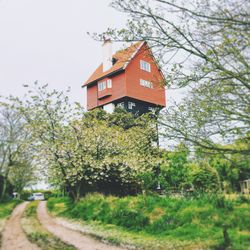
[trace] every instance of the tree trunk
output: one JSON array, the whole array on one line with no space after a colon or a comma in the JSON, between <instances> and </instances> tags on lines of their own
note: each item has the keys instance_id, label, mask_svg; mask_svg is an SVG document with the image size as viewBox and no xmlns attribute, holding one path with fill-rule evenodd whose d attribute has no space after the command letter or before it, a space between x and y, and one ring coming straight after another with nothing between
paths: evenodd
<instances>
[{"instance_id":1,"label":"tree trunk","mask_svg":"<svg viewBox=\"0 0 250 250\"><path fill-rule=\"evenodd\" d=\"M5 198L7 186L7 180L4 176L3 179L3 185L2 189L1 198L0 200L3 201L4 197Z\"/></svg>"},{"instance_id":2,"label":"tree trunk","mask_svg":"<svg viewBox=\"0 0 250 250\"><path fill-rule=\"evenodd\" d=\"M72 198L74 202L75 202L79 201L81 193L82 182L81 184L81 182L79 183L74 187L72 187L74 188L70 187L69 194L70 198Z\"/></svg>"}]
</instances>

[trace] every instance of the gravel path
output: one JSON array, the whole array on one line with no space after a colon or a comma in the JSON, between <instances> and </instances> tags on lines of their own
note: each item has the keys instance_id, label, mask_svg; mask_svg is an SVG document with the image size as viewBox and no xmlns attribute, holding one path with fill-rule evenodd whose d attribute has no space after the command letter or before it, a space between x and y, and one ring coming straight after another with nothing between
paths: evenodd
<instances>
[{"instance_id":1,"label":"gravel path","mask_svg":"<svg viewBox=\"0 0 250 250\"><path fill-rule=\"evenodd\" d=\"M29 242L24 233L21 226L21 218L26 206L28 202L24 202L16 207L13 212L9 220L6 222L5 227L3 232L2 245L2 250L39 250L40 248L30 242Z\"/></svg>"},{"instance_id":2,"label":"gravel path","mask_svg":"<svg viewBox=\"0 0 250 250\"><path fill-rule=\"evenodd\" d=\"M48 214L46 206L46 201L45 203L44 201L39 204L37 212L38 212L38 217L42 225L49 231L56 236L61 240L67 244L72 245L78 249L85 250L120 250L122 249L114 246L107 245L92 238L90 236L84 235L79 232L65 227L56 223L56 221Z\"/></svg>"}]
</instances>

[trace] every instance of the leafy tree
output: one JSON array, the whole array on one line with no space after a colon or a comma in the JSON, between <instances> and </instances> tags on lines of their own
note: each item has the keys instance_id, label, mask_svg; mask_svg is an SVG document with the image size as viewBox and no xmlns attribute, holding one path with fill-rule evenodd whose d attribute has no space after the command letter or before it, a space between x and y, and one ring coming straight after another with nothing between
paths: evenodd
<instances>
[{"instance_id":1,"label":"leafy tree","mask_svg":"<svg viewBox=\"0 0 250 250\"><path fill-rule=\"evenodd\" d=\"M175 150L171 152L167 152L165 156L166 161L162 164L161 169L161 175L164 176L165 181L168 183L168 188L173 189L180 191L187 182L188 178L188 169L187 165L188 161L188 157L189 153L187 148L182 144L180 144Z\"/></svg>"},{"instance_id":2,"label":"leafy tree","mask_svg":"<svg viewBox=\"0 0 250 250\"><path fill-rule=\"evenodd\" d=\"M249 148L224 148L217 142L229 143L249 132L250 119L249 114L250 100L249 59L250 21L249 16L250 2L246 0L237 1L231 0L216 1L210 0L187 1L175 0L171 1L165 0L126 0L122 1L114 0L112 6L122 12L128 13L129 17L126 29L116 30L109 29L105 34L117 41L133 41L144 40L148 41L165 73L167 83L173 86L181 87L188 86L187 97L179 104L174 104L166 110L161 122L165 130L163 136L180 141L184 140L189 143L200 147L207 151L215 150L225 153L249 154ZM245 139L249 141L249 136Z\"/></svg>"},{"instance_id":3,"label":"leafy tree","mask_svg":"<svg viewBox=\"0 0 250 250\"><path fill-rule=\"evenodd\" d=\"M3 181L1 190L0 199L4 199L9 181L10 175L17 171L15 163L18 161L21 161L25 158L31 161L33 156L32 151L30 147L30 134L26 127L26 124L21 115L10 103L6 102L1 102L0 105L0 175L3 177L2 180ZM25 171L29 172L29 166L26 165ZM28 184L23 182L23 185Z\"/></svg>"},{"instance_id":4,"label":"leafy tree","mask_svg":"<svg viewBox=\"0 0 250 250\"><path fill-rule=\"evenodd\" d=\"M238 190L239 182L239 173L240 169L238 168L237 164L233 164L231 160L226 158L222 155L215 155L209 159L210 165L216 169L220 177L222 187L224 191L229 193L233 191Z\"/></svg>"},{"instance_id":5,"label":"leafy tree","mask_svg":"<svg viewBox=\"0 0 250 250\"><path fill-rule=\"evenodd\" d=\"M189 177L190 183L192 183L195 192L217 192L221 191L221 184L219 175L216 169L212 167L205 161L202 161L198 162L188 163L189 171Z\"/></svg>"},{"instance_id":6,"label":"leafy tree","mask_svg":"<svg viewBox=\"0 0 250 250\"><path fill-rule=\"evenodd\" d=\"M79 126L77 126L83 130L77 134L85 133L84 139L91 140L88 153L93 157L93 160L98 168L100 170L95 172L99 174L93 182L97 187L98 191L122 195L129 193L137 193L140 189L138 176L146 170L150 171L156 163L158 155L158 151L152 144L155 139L155 130L148 117L141 117L135 118L130 114L119 111L119 110L110 115L108 115L105 111L96 109L94 111L86 113ZM121 120L126 121L121 124L116 122ZM87 137L91 134L91 138Z\"/></svg>"},{"instance_id":7,"label":"leafy tree","mask_svg":"<svg viewBox=\"0 0 250 250\"><path fill-rule=\"evenodd\" d=\"M204 153L200 148L196 148L196 152L195 155L197 160L201 161L205 159L212 167L216 169L219 174L222 185L223 190L226 192L239 191L240 189L240 181L246 180L246 179L250 178L250 160L249 155L243 154L231 154L219 153L215 154L212 150L212 152ZM220 145L220 147L229 148L245 149L249 148L249 143L247 138L243 137L228 145Z\"/></svg>"},{"instance_id":8,"label":"leafy tree","mask_svg":"<svg viewBox=\"0 0 250 250\"><path fill-rule=\"evenodd\" d=\"M66 124L72 115L78 115L71 112L72 110L67 97L64 96L62 92L55 91L47 91L47 85L39 86L37 82L32 86L25 85L24 87L29 88L26 100L21 100L17 98L10 98L16 110L21 113L27 124L27 127L31 134L32 138L32 145L36 152L36 158L43 163L44 167L49 165L53 170L57 174L60 168L60 175L57 175L57 180L59 184L61 178L62 183L67 186L73 197L72 182L67 177L67 167L72 163L65 160L69 157L63 147L67 144L64 140L67 134Z\"/></svg>"},{"instance_id":9,"label":"leafy tree","mask_svg":"<svg viewBox=\"0 0 250 250\"><path fill-rule=\"evenodd\" d=\"M136 121L137 121L132 113L127 112L125 109L121 108L116 108L114 113L109 116L109 122L110 126L114 125L122 127L124 129L128 129L134 126L136 126Z\"/></svg>"},{"instance_id":10,"label":"leafy tree","mask_svg":"<svg viewBox=\"0 0 250 250\"><path fill-rule=\"evenodd\" d=\"M21 194L24 188L29 185L35 184L36 179L35 176L35 167L31 163L26 160L27 161L19 162L13 162L10 168L9 178L10 182L13 186L14 191L20 194Z\"/></svg>"},{"instance_id":11,"label":"leafy tree","mask_svg":"<svg viewBox=\"0 0 250 250\"><path fill-rule=\"evenodd\" d=\"M80 196L90 190L99 190L105 192L105 190L100 188L108 184L107 192L119 192L124 195L132 184L138 189L138 180L137 176L146 169L150 169L154 166L158 156L157 150L153 145L155 138L155 128L150 122L150 118L146 116L142 117L134 118L130 114L119 112L109 115L102 110L97 109L93 111L85 113L80 105L74 105L69 103L68 98L61 92L55 91L48 91L47 86L39 86L36 82L34 86L28 87L30 95L26 101L14 100L15 106L22 114L27 123L32 134L33 142L33 146L36 148L37 158L43 159L48 167L48 172L49 180L52 184L66 188L70 195L74 200L78 200Z\"/></svg>"}]
</instances>

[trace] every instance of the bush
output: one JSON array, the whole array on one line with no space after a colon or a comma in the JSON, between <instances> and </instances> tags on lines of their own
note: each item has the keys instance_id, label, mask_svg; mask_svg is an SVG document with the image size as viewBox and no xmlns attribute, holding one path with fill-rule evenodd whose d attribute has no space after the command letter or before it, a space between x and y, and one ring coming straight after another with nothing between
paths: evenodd
<instances>
[{"instance_id":1,"label":"bush","mask_svg":"<svg viewBox=\"0 0 250 250\"><path fill-rule=\"evenodd\" d=\"M24 200L28 200L28 199L33 193L33 191L31 190L23 190L20 196L21 199Z\"/></svg>"},{"instance_id":2,"label":"bush","mask_svg":"<svg viewBox=\"0 0 250 250\"><path fill-rule=\"evenodd\" d=\"M245 195L239 195L236 200L238 203L250 203L250 201L249 197L248 197Z\"/></svg>"},{"instance_id":3,"label":"bush","mask_svg":"<svg viewBox=\"0 0 250 250\"><path fill-rule=\"evenodd\" d=\"M165 215L150 225L150 227L146 230L149 232L155 234L164 233L169 230L171 230L176 228L181 224L177 221L179 220L173 215L165 214Z\"/></svg>"},{"instance_id":4,"label":"bush","mask_svg":"<svg viewBox=\"0 0 250 250\"><path fill-rule=\"evenodd\" d=\"M49 198L48 203L47 201L47 206L49 211L54 211L58 213L64 212L66 210L70 210L72 205L73 205L73 201L68 197L61 197L59 198ZM60 206L61 203L64 206Z\"/></svg>"},{"instance_id":5,"label":"bush","mask_svg":"<svg viewBox=\"0 0 250 250\"><path fill-rule=\"evenodd\" d=\"M12 201L4 202L0 203L0 219L4 218L10 215L12 211L15 207L16 205L20 203L20 201L16 200L10 200Z\"/></svg>"},{"instance_id":6,"label":"bush","mask_svg":"<svg viewBox=\"0 0 250 250\"><path fill-rule=\"evenodd\" d=\"M232 201L228 200L226 200L224 196L219 196L214 199L214 204L216 208L220 209L224 209L230 211L234 210L233 209L233 205Z\"/></svg>"},{"instance_id":7,"label":"bush","mask_svg":"<svg viewBox=\"0 0 250 250\"><path fill-rule=\"evenodd\" d=\"M97 194L93 195L88 195L74 206L69 212L72 217L80 218L84 220L94 220L106 223L110 223L130 229L138 230L143 228L149 223L149 219L144 215L138 211L134 209L128 208L128 200L124 199L120 199L112 197L112 203L106 199L102 195Z\"/></svg>"},{"instance_id":8,"label":"bush","mask_svg":"<svg viewBox=\"0 0 250 250\"><path fill-rule=\"evenodd\" d=\"M53 197L53 193L51 191L47 190L23 190L21 194L21 197L19 197L23 200L28 200L29 197L34 193L43 193L46 200L50 198L51 197Z\"/></svg>"},{"instance_id":9,"label":"bush","mask_svg":"<svg viewBox=\"0 0 250 250\"><path fill-rule=\"evenodd\" d=\"M221 190L221 185L218 173L215 168L213 168L206 162L200 162L198 163L191 163L189 164L190 170L191 170L189 174L190 176L191 182L193 185L195 190L201 192L211 193L218 192Z\"/></svg>"},{"instance_id":10,"label":"bush","mask_svg":"<svg viewBox=\"0 0 250 250\"><path fill-rule=\"evenodd\" d=\"M112 216L113 219L112 220L115 225L122 226L129 229L140 230L146 227L149 223L149 218L143 214L135 210L132 210L125 208L122 209L118 207L113 211Z\"/></svg>"},{"instance_id":11,"label":"bush","mask_svg":"<svg viewBox=\"0 0 250 250\"><path fill-rule=\"evenodd\" d=\"M39 202L38 201L34 201L30 203L29 204L25 210L25 216L28 217L35 216L36 214L37 207Z\"/></svg>"}]
</instances>

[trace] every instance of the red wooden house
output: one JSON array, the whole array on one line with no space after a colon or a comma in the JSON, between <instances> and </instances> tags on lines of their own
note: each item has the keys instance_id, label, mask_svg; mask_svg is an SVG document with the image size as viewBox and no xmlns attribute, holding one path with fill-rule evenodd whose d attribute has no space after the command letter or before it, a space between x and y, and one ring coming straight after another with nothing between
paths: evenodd
<instances>
[{"instance_id":1,"label":"red wooden house","mask_svg":"<svg viewBox=\"0 0 250 250\"><path fill-rule=\"evenodd\" d=\"M86 82L82 85L85 95L84 101L88 111L97 107L101 107L108 112L112 112L116 106L122 107L131 112L141 114L152 110L156 108L161 108L165 107L166 100L165 97L164 78L155 60L149 47L146 42L138 42L125 49L112 54L112 44L110 40L105 40L103 47L103 62L93 73Z\"/></svg>"}]
</instances>

